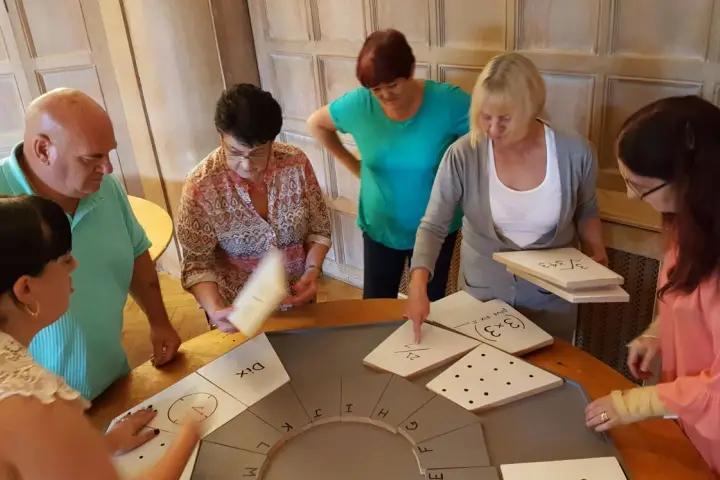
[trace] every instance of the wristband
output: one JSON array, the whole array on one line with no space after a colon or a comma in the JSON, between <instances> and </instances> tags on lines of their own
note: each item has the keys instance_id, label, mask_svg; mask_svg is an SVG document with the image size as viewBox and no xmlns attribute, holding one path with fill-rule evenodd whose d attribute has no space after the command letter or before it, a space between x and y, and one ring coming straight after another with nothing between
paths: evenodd
<instances>
[{"instance_id":1,"label":"wristband","mask_svg":"<svg viewBox=\"0 0 720 480\"><path fill-rule=\"evenodd\" d=\"M634 388L623 392L615 390L611 393L612 403L615 410L620 417L622 423L633 423L647 418L656 417L664 417L671 413L658 398L656 388L653 386L646 387Z\"/></svg>"},{"instance_id":2,"label":"wristband","mask_svg":"<svg viewBox=\"0 0 720 480\"><path fill-rule=\"evenodd\" d=\"M321 276L323 272L322 270L319 266L312 264L313 265L308 265L306 266L305 270L306 274L309 270L313 269L316 269Z\"/></svg>"}]
</instances>

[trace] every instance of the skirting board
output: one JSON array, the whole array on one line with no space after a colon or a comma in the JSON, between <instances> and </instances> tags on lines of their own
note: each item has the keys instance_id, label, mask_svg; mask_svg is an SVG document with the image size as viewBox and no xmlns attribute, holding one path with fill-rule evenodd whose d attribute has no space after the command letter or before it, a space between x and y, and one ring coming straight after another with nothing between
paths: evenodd
<instances>
[{"instance_id":1,"label":"skirting board","mask_svg":"<svg viewBox=\"0 0 720 480\"><path fill-rule=\"evenodd\" d=\"M507 270L511 273L550 292L571 303L625 303L629 302L629 295L621 286L613 286L601 288L590 288L581 290L567 291L541 279L527 273L508 268Z\"/></svg>"}]
</instances>

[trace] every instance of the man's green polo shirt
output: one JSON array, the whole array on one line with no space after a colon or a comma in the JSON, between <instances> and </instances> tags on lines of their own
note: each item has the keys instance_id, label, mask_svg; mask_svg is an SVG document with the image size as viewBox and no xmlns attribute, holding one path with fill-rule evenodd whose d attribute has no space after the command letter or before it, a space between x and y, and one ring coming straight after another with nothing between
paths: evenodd
<instances>
[{"instance_id":1,"label":"man's green polo shirt","mask_svg":"<svg viewBox=\"0 0 720 480\"><path fill-rule=\"evenodd\" d=\"M152 245L134 215L122 185L111 175L105 175L98 192L82 199L73 217L68 216L72 230L73 254L79 265L72 274L74 291L71 296L69 310L56 322L40 331L30 344L29 350L34 359L47 369L65 378L68 384L79 391L86 398L92 400L105 390L112 382L130 371L121 341L123 313L134 268L134 260ZM0 194L11 195L34 194L18 162L18 156L22 156L22 143L14 148L10 157L0 160Z\"/></svg>"}]
</instances>

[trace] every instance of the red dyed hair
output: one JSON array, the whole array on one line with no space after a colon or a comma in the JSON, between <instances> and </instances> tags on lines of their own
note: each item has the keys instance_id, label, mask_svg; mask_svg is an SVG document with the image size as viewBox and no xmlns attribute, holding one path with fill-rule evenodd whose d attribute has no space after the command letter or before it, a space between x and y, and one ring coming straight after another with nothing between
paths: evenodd
<instances>
[{"instance_id":1,"label":"red dyed hair","mask_svg":"<svg viewBox=\"0 0 720 480\"><path fill-rule=\"evenodd\" d=\"M375 32L368 36L358 56L356 70L357 79L365 88L372 88L383 83L389 83L399 78L409 79L411 77L415 60L412 50L403 33L393 29L388 29Z\"/></svg>"}]
</instances>

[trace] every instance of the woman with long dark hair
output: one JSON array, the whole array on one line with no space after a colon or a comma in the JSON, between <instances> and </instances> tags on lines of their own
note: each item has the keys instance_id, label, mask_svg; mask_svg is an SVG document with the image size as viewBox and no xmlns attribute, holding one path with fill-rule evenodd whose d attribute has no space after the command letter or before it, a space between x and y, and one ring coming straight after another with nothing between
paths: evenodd
<instances>
[{"instance_id":1,"label":"woman with long dark hair","mask_svg":"<svg viewBox=\"0 0 720 480\"><path fill-rule=\"evenodd\" d=\"M591 403L586 410L586 424L599 431L653 417L676 415L686 434L714 471L720 475L720 187L720 109L698 96L664 98L643 108L628 118L618 134L617 147L619 169L626 182L629 196L644 200L663 214L669 242L661 273L657 318L643 334L630 344L628 364L632 374L639 379L648 378L652 359L660 354L662 361L662 374L659 384L612 393Z\"/></svg>"},{"instance_id":2,"label":"woman with long dark hair","mask_svg":"<svg viewBox=\"0 0 720 480\"><path fill-rule=\"evenodd\" d=\"M111 462L111 455L128 452L156 436L160 431L144 428L157 414L151 409L144 409L127 416L103 437L84 417L84 410L90 405L79 393L68 386L63 379L49 372L31 358L26 348L37 332L57 321L69 307L72 288L71 273L78 264L71 253L72 237L68 218L60 206L49 200L36 196L0 197L0 423L2 430L0 437L0 479L35 480L55 479L60 480L120 480ZM191 418L175 443L155 466L136 479L178 480L199 438L198 424Z\"/></svg>"}]
</instances>

